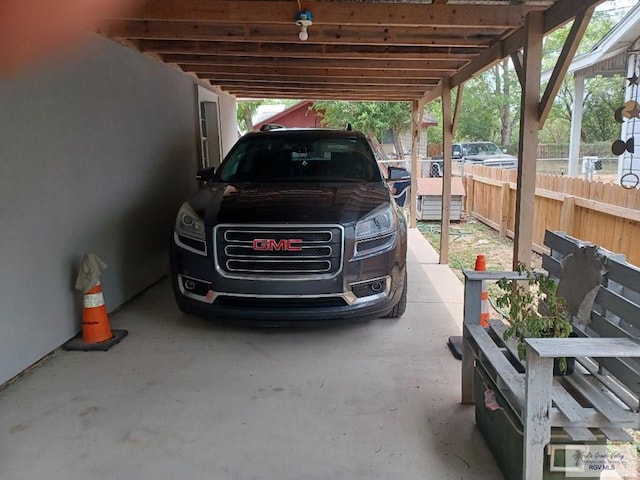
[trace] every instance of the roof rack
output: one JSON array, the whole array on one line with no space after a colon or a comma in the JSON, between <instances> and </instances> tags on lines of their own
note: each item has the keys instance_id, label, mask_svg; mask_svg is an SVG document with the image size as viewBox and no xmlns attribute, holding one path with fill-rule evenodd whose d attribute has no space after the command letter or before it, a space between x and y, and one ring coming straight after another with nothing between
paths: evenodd
<instances>
[{"instance_id":1,"label":"roof rack","mask_svg":"<svg viewBox=\"0 0 640 480\"><path fill-rule=\"evenodd\" d=\"M279 129L283 129L285 128L283 125L279 124L264 124L260 129L260 131L267 131Z\"/></svg>"}]
</instances>

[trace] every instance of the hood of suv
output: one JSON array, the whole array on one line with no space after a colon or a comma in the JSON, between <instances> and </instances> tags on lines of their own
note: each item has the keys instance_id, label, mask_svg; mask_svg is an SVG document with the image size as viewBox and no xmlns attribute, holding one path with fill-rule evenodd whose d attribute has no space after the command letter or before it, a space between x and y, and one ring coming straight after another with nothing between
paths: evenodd
<instances>
[{"instance_id":1,"label":"hood of suv","mask_svg":"<svg viewBox=\"0 0 640 480\"><path fill-rule=\"evenodd\" d=\"M389 191L382 183L349 183L305 184L212 184L195 194L190 201L191 206L204 220L206 224L211 225L219 223L263 223L267 222L290 223L336 223L345 224L355 222L381 204L390 200Z\"/></svg>"}]
</instances>

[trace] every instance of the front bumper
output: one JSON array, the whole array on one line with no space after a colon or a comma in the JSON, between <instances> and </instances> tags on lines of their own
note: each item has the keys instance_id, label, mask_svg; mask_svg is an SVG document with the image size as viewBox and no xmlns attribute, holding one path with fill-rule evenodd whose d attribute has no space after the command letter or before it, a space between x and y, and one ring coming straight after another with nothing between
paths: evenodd
<instances>
[{"instance_id":1,"label":"front bumper","mask_svg":"<svg viewBox=\"0 0 640 480\"><path fill-rule=\"evenodd\" d=\"M402 286L397 284L392 290L393 281L391 276L373 279L353 285L356 291L381 286L382 290L360 298L352 290L343 293L322 295L276 295L242 294L223 292L216 292L210 289L202 295L188 291L185 287L189 282L199 284L197 280L178 274L175 279L174 290L181 309L187 313L203 317L216 319L239 320L248 323L264 325L306 324L335 321L353 321L370 319L385 316L400 299Z\"/></svg>"},{"instance_id":2,"label":"front bumper","mask_svg":"<svg viewBox=\"0 0 640 480\"><path fill-rule=\"evenodd\" d=\"M247 323L260 325L315 324L325 322L365 320L385 316L400 300L404 285L406 262L406 234L398 234L397 239L387 250L368 256L353 258L343 263L338 273L328 276L313 276L293 279L231 278L216 266L213 256L191 251L173 242L171 250L172 281L177 304L184 312L206 318L241 321ZM351 257L356 248L348 234L345 243L345 256ZM207 248L207 252L213 252L215 248Z\"/></svg>"}]
</instances>

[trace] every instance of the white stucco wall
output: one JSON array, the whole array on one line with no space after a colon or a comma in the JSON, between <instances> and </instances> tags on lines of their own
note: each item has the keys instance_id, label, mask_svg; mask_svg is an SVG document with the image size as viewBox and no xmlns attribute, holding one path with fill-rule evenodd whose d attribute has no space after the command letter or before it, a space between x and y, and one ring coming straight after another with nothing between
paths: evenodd
<instances>
[{"instance_id":1,"label":"white stucco wall","mask_svg":"<svg viewBox=\"0 0 640 480\"><path fill-rule=\"evenodd\" d=\"M166 274L168 267L166 249L174 215L181 202L197 187L194 177L198 164L198 122L195 80L188 75L105 39L92 36L85 50L64 63L0 80L0 305L0 385L80 331L81 295L73 290L79 260L84 252L96 252L109 266L101 277L108 310L112 310ZM236 137L235 99L219 93L223 149L228 150Z\"/></svg>"}]
</instances>

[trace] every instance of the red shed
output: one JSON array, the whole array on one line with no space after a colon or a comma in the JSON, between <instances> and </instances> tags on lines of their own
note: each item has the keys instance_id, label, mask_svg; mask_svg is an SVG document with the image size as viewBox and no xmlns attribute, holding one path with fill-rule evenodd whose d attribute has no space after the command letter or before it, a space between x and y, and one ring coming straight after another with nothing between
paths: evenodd
<instances>
[{"instance_id":1,"label":"red shed","mask_svg":"<svg viewBox=\"0 0 640 480\"><path fill-rule=\"evenodd\" d=\"M257 131L265 124L278 124L285 127L314 128L324 127L321 114L312 108L314 103L311 99L300 102L269 118L265 119L254 125L254 130Z\"/></svg>"}]
</instances>

